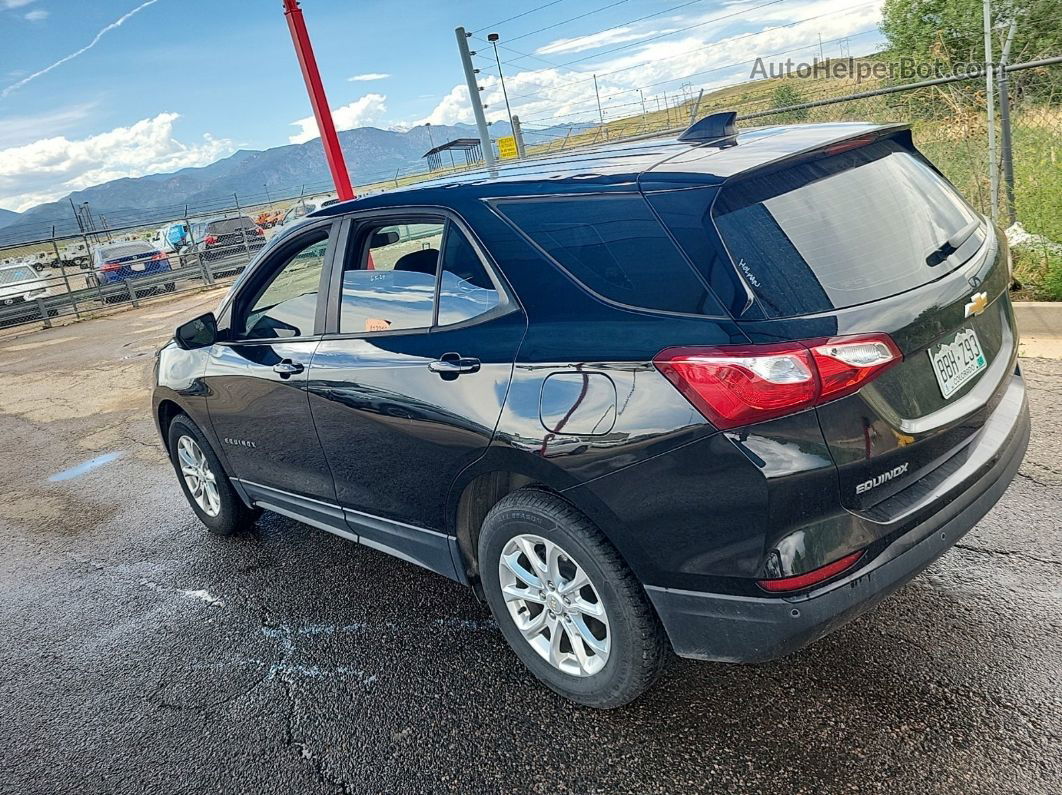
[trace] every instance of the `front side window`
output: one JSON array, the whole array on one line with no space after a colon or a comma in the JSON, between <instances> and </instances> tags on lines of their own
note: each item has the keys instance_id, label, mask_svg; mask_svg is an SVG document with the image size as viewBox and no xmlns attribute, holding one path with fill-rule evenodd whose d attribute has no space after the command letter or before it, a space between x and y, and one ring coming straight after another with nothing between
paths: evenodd
<instances>
[{"instance_id":1,"label":"front side window","mask_svg":"<svg viewBox=\"0 0 1062 795\"><path fill-rule=\"evenodd\" d=\"M242 324L242 337L252 339L267 339L299 337L313 335L318 291L328 245L327 230L322 229L302 240L295 250L281 256L279 269L253 302Z\"/></svg>"}]
</instances>

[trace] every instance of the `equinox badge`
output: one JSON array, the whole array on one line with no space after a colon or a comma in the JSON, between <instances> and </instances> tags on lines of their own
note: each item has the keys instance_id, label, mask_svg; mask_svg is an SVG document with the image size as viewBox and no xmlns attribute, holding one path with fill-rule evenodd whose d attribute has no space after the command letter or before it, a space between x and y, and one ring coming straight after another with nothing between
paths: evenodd
<instances>
[{"instance_id":1,"label":"equinox badge","mask_svg":"<svg viewBox=\"0 0 1062 795\"><path fill-rule=\"evenodd\" d=\"M862 494L907 472L909 463L905 463L877 476L856 485L856 494Z\"/></svg>"}]
</instances>

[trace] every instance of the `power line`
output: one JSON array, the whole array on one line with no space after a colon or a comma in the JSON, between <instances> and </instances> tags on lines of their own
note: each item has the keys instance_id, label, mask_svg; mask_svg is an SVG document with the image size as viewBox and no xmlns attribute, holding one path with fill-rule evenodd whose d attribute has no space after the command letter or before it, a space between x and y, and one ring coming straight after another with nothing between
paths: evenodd
<instances>
[{"instance_id":1,"label":"power line","mask_svg":"<svg viewBox=\"0 0 1062 795\"><path fill-rule=\"evenodd\" d=\"M625 3L630 0L616 0L616 1L556 23L519 35L510 39L510 41L514 41L548 30L564 25L570 22L575 21Z\"/></svg>"},{"instance_id":2,"label":"power line","mask_svg":"<svg viewBox=\"0 0 1062 795\"><path fill-rule=\"evenodd\" d=\"M477 33L490 28L496 28L501 25L528 15L540 10L558 4L564 0L552 0L552 1L536 7L529 10L483 27L471 32Z\"/></svg>"},{"instance_id":3,"label":"power line","mask_svg":"<svg viewBox=\"0 0 1062 795\"><path fill-rule=\"evenodd\" d=\"M757 36L766 33L787 28L810 21L835 14L839 11L846 11L878 3L872 1L859 3L822 14L805 18L781 25L766 28L723 40L727 43ZM669 56L640 62L604 73L597 73L598 78L605 77L616 74L643 66L681 57L712 47L718 46L721 42L712 42L707 44ZM562 88L592 81L593 77L586 77L564 83L548 86L550 90ZM510 101L531 97L536 97L544 99L537 91L522 95L517 95L510 97ZM770 0L765 3L748 10L754 10L778 3L783 0ZM676 77L659 83L671 82L682 78ZM717 17L710 22L725 17ZM559 68L568 64L560 64ZM725 16L735 16L731 14Z\"/></svg>"}]
</instances>

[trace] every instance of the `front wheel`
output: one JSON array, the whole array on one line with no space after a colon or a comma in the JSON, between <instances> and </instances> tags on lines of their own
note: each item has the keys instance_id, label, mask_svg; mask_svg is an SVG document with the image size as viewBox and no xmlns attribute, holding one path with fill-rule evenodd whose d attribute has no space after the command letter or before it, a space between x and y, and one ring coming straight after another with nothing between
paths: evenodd
<instances>
[{"instance_id":1,"label":"front wheel","mask_svg":"<svg viewBox=\"0 0 1062 795\"><path fill-rule=\"evenodd\" d=\"M578 509L556 495L533 489L522 489L504 498L491 510L483 524L479 541L479 565L486 599L505 638L526 667L549 688L575 702L597 708L614 708L630 702L649 688L661 672L667 656L667 639L641 584L601 532Z\"/></svg>"},{"instance_id":2,"label":"front wheel","mask_svg":"<svg viewBox=\"0 0 1062 795\"><path fill-rule=\"evenodd\" d=\"M171 461L190 506L209 531L218 535L228 535L253 523L259 513L247 507L236 492L224 471L216 455L202 433L186 415L179 415L172 421L167 435Z\"/></svg>"}]
</instances>

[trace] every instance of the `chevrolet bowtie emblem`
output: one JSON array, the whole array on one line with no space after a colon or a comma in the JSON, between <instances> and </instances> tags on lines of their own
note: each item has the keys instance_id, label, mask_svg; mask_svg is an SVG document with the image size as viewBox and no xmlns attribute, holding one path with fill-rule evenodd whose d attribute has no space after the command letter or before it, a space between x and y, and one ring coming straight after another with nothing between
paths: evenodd
<instances>
[{"instance_id":1,"label":"chevrolet bowtie emblem","mask_svg":"<svg viewBox=\"0 0 1062 795\"><path fill-rule=\"evenodd\" d=\"M979 315L984 311L988 304L987 292L980 292L971 296L971 300L964 305L965 317L968 318L973 315Z\"/></svg>"}]
</instances>

